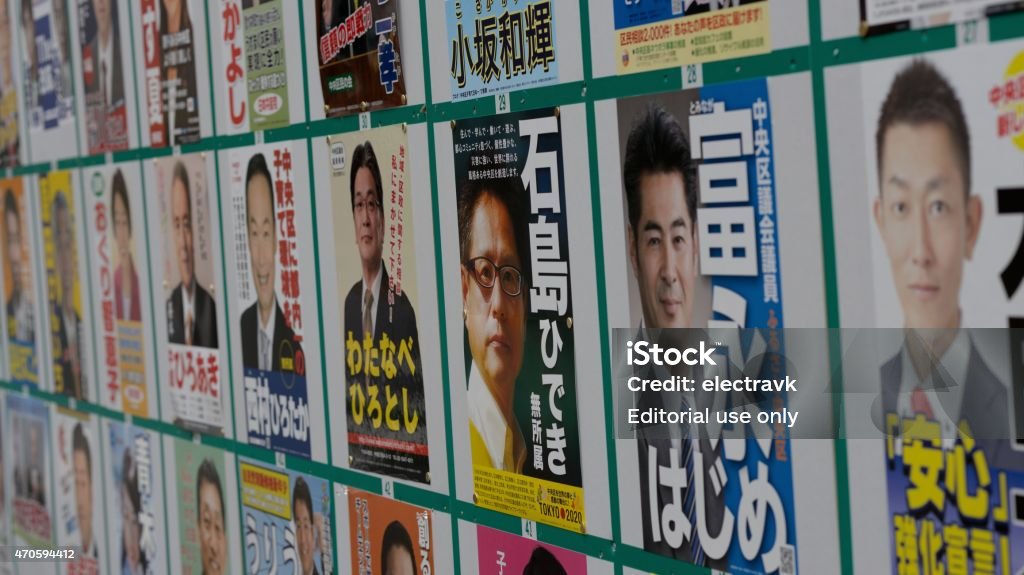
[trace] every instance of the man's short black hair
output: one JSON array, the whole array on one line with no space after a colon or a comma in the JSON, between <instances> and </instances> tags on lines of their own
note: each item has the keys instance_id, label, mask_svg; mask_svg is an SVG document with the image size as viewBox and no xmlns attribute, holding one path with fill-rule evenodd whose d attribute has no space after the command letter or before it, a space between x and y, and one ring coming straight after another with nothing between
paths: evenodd
<instances>
[{"instance_id":1,"label":"man's short black hair","mask_svg":"<svg viewBox=\"0 0 1024 575\"><path fill-rule=\"evenodd\" d=\"M627 139L623 169L623 178L629 222L635 238L637 233L642 206L641 180L645 175L677 173L682 177L687 208L692 222L696 222L698 202L696 180L696 169L692 162L689 142L686 134L677 120L659 104L652 102L635 121Z\"/></svg>"},{"instance_id":2,"label":"man's short black hair","mask_svg":"<svg viewBox=\"0 0 1024 575\"><path fill-rule=\"evenodd\" d=\"M173 191L173 185L174 181L181 181L186 195L189 212L190 216L192 213L191 192L189 178L187 169L182 161L178 160L175 164L172 173L171 187Z\"/></svg>"},{"instance_id":3,"label":"man's short black hair","mask_svg":"<svg viewBox=\"0 0 1024 575\"><path fill-rule=\"evenodd\" d=\"M474 180L466 180L458 194L457 202L458 226L461 260L465 263L471 256L473 219L478 205L484 196L489 196L503 205L508 213L514 236L516 250L518 254L524 285L522 292L527 293L526 286L532 278L530 267L530 248L528 232L529 220L529 209L526 202L527 194L520 177L515 176L510 178Z\"/></svg>"},{"instance_id":4,"label":"man's short black hair","mask_svg":"<svg viewBox=\"0 0 1024 575\"><path fill-rule=\"evenodd\" d=\"M201 515L201 508L200 495L201 487L204 482L212 484L216 489L218 494L222 515L222 520L226 520L226 513L223 496L223 492L219 474L215 465L210 458L205 458L198 468L196 476L196 494L197 516Z\"/></svg>"},{"instance_id":5,"label":"man's short black hair","mask_svg":"<svg viewBox=\"0 0 1024 575\"><path fill-rule=\"evenodd\" d=\"M523 571L523 575L567 575L567 571L553 554L544 547L539 546L534 549L528 562L525 566Z\"/></svg>"},{"instance_id":6,"label":"man's short black hair","mask_svg":"<svg viewBox=\"0 0 1024 575\"><path fill-rule=\"evenodd\" d=\"M127 216L129 235L132 231L131 216L131 211L125 179L121 170L117 169L113 175L111 187L111 217L113 217L115 201L120 196Z\"/></svg>"},{"instance_id":7,"label":"man's short black hair","mask_svg":"<svg viewBox=\"0 0 1024 575\"><path fill-rule=\"evenodd\" d=\"M293 492L292 501L293 516L298 504L303 503L306 507L311 519L313 516L313 504L310 489L306 481L300 475L296 480Z\"/></svg>"},{"instance_id":8,"label":"man's short black hair","mask_svg":"<svg viewBox=\"0 0 1024 575\"><path fill-rule=\"evenodd\" d=\"M391 575L387 571L387 557L392 547L398 547L407 551L414 565L416 564L414 551L411 537L405 527L397 520L393 520L385 529L382 537L380 563L384 575Z\"/></svg>"},{"instance_id":9,"label":"man's short black hair","mask_svg":"<svg viewBox=\"0 0 1024 575\"><path fill-rule=\"evenodd\" d=\"M91 451L82 425L79 421L74 427L72 435L72 452L81 452L85 456L90 478L92 469L91 462Z\"/></svg>"},{"instance_id":10,"label":"man's short black hair","mask_svg":"<svg viewBox=\"0 0 1024 575\"><path fill-rule=\"evenodd\" d=\"M274 229L276 234L276 207L275 203L273 179L264 155L261 153L256 153L248 162L245 184L245 192L246 212L248 215L249 209L249 183L255 177L261 176L265 178L268 184L268 190L274 225Z\"/></svg>"},{"instance_id":11,"label":"man's short black hair","mask_svg":"<svg viewBox=\"0 0 1024 575\"><path fill-rule=\"evenodd\" d=\"M361 167L369 169L376 185L376 192L378 207L379 211L383 214L384 208L384 201L381 172L377 158L371 143L366 140L364 143L357 145L353 153L351 161L350 180L350 194L353 213L355 209L355 182L357 173Z\"/></svg>"},{"instance_id":12,"label":"man's short black hair","mask_svg":"<svg viewBox=\"0 0 1024 575\"><path fill-rule=\"evenodd\" d=\"M882 175L885 138L889 129L898 124L905 124L914 127L935 123L947 127L963 179L965 194L970 195L971 179L971 164L970 135L962 105L949 81L929 62L919 58L914 60L896 75L881 109L876 134L876 148L879 179Z\"/></svg>"},{"instance_id":13,"label":"man's short black hair","mask_svg":"<svg viewBox=\"0 0 1024 575\"><path fill-rule=\"evenodd\" d=\"M9 188L5 190L4 197L4 209L5 215L12 215L20 222L20 215L18 209L17 199L12 189Z\"/></svg>"}]
</instances>

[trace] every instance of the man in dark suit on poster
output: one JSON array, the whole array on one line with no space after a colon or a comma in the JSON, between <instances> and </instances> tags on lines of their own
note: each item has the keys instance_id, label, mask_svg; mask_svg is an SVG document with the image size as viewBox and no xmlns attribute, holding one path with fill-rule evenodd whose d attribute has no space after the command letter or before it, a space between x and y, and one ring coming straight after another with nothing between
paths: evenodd
<instances>
[{"instance_id":1,"label":"man in dark suit on poster","mask_svg":"<svg viewBox=\"0 0 1024 575\"><path fill-rule=\"evenodd\" d=\"M246 212L248 247L253 282L258 300L244 311L241 318L243 366L247 369L280 372L304 372L302 365L302 349L286 319L277 300L275 290L277 242L273 182L264 154L258 153L249 160L246 176Z\"/></svg>"},{"instance_id":2,"label":"man in dark suit on poster","mask_svg":"<svg viewBox=\"0 0 1024 575\"><path fill-rule=\"evenodd\" d=\"M173 168L170 203L171 213L171 228L181 283L175 287L166 303L169 343L212 348L218 347L215 300L196 280L194 265L194 247L192 203L188 171L180 160Z\"/></svg>"},{"instance_id":3,"label":"man in dark suit on poster","mask_svg":"<svg viewBox=\"0 0 1024 575\"><path fill-rule=\"evenodd\" d=\"M56 272L60 290L59 300L54 296L52 323L53 332L55 376L58 392L80 399L85 399L85 376L81 350L83 335L80 318L75 302L75 276L77 272L77 262L74 232L69 205L63 191L57 191L53 203L51 224L53 228Z\"/></svg>"},{"instance_id":4,"label":"man in dark suit on poster","mask_svg":"<svg viewBox=\"0 0 1024 575\"><path fill-rule=\"evenodd\" d=\"M385 333L396 346L410 338L413 343L413 360L417 368L417 378L422 380L419 359L419 340L415 312L405 293L395 295L393 304L389 303L389 275L382 259L385 230L382 180L378 160L369 141L356 147L352 157L350 187L356 240L361 260L362 279L353 285L345 299L344 336L362 343L365 333L370 332L375 345Z\"/></svg>"},{"instance_id":5,"label":"man in dark suit on poster","mask_svg":"<svg viewBox=\"0 0 1024 575\"><path fill-rule=\"evenodd\" d=\"M95 33L88 47L92 74L86 76L85 90L87 94L100 94L100 101L107 111L124 104L124 93L120 36L118 30L116 3L111 0L92 0L93 13L95 25Z\"/></svg>"}]
</instances>

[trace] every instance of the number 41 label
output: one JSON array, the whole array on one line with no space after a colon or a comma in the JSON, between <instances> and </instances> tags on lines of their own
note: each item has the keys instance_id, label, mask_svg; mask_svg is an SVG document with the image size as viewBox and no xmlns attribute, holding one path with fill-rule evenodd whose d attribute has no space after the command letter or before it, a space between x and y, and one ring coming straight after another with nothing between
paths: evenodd
<instances>
[{"instance_id":1,"label":"number 41 label","mask_svg":"<svg viewBox=\"0 0 1024 575\"><path fill-rule=\"evenodd\" d=\"M522 521L522 533L523 537L535 540L537 540L537 525L535 521L523 518Z\"/></svg>"}]
</instances>

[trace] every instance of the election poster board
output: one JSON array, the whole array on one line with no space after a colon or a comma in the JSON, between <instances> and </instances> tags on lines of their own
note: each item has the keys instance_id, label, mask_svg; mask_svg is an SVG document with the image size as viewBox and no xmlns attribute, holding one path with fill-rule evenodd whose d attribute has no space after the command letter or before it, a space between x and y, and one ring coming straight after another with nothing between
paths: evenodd
<instances>
[{"instance_id":1,"label":"election poster board","mask_svg":"<svg viewBox=\"0 0 1024 575\"><path fill-rule=\"evenodd\" d=\"M32 223L33 219L31 202L24 178L14 178L0 181L4 205L3 231L4 249L1 256L3 264L7 353L10 382L21 385L38 385L40 353L37 334L41 334L40 299L34 286L38 285L35 275Z\"/></svg>"},{"instance_id":2,"label":"election poster board","mask_svg":"<svg viewBox=\"0 0 1024 575\"><path fill-rule=\"evenodd\" d=\"M586 575L594 571L588 571L588 558L583 554L540 542L536 539L512 534L485 526L479 525L475 527L477 543L478 567L478 575L500 575L504 573L561 573L577 575Z\"/></svg>"},{"instance_id":3,"label":"election poster board","mask_svg":"<svg viewBox=\"0 0 1024 575\"><path fill-rule=\"evenodd\" d=\"M134 117L135 103L131 89L134 85L131 63L131 46L128 41L130 21L126 3L107 0L76 0L70 3L77 11L79 59L75 62L80 71L82 110L85 152L90 155L129 149L133 139L131 132L135 124L128 119Z\"/></svg>"},{"instance_id":4,"label":"election poster board","mask_svg":"<svg viewBox=\"0 0 1024 575\"><path fill-rule=\"evenodd\" d=\"M22 86L27 125L33 136L74 124L74 115L71 71L71 34L66 3L61 0L31 0L31 10L24 10L30 6L25 2L20 3L19 15L23 43L21 53L25 80Z\"/></svg>"},{"instance_id":5,"label":"election poster board","mask_svg":"<svg viewBox=\"0 0 1024 575\"><path fill-rule=\"evenodd\" d=\"M147 178L147 191L158 205L156 209L150 209L150 228L157 239L151 242L151 253L161 254L153 266L155 285L162 285L163 290L154 290L157 332L162 353L158 360L160 367L163 418L191 430L221 435L230 427L230 392L225 364L220 345L224 303L219 276L219 236L216 197L210 187L212 158L202 154L155 159Z\"/></svg>"},{"instance_id":6,"label":"election poster board","mask_svg":"<svg viewBox=\"0 0 1024 575\"><path fill-rule=\"evenodd\" d=\"M218 448L164 436L165 476L167 483L168 520L167 527L170 533L171 573L222 575L239 572L242 565L239 524L238 489L234 455Z\"/></svg>"},{"instance_id":7,"label":"election poster board","mask_svg":"<svg viewBox=\"0 0 1024 575\"><path fill-rule=\"evenodd\" d=\"M92 334L96 349L98 393L101 404L131 415L149 417L156 415L156 382L152 342L152 309L150 299L148 243L146 220L146 201L143 195L140 163L123 163L82 170L82 185L85 192L85 217L91 243L89 249L92 308L96 311Z\"/></svg>"},{"instance_id":8,"label":"election poster board","mask_svg":"<svg viewBox=\"0 0 1024 575\"><path fill-rule=\"evenodd\" d=\"M581 532L586 521L577 406L577 351L573 324L567 213L573 210L567 202L560 110L548 108L451 123L455 190L453 201L443 208L458 214L458 252L461 298L463 327L463 361L452 362L467 388L453 391L467 399L474 499L479 506Z\"/></svg>"},{"instance_id":9,"label":"election poster board","mask_svg":"<svg viewBox=\"0 0 1024 575\"><path fill-rule=\"evenodd\" d=\"M1021 9L1020 3L1013 0L944 0L940 2L919 2L912 0L860 0L861 34L866 35L900 30L924 28L980 19L991 15L995 15Z\"/></svg>"},{"instance_id":10,"label":"election poster board","mask_svg":"<svg viewBox=\"0 0 1024 575\"><path fill-rule=\"evenodd\" d=\"M829 109L828 121L843 137L841 154L832 151L832 189L836 227L837 252L846 254L837 267L842 326L874 329L870 377L850 378L844 414L851 429L858 424L882 430L885 436L858 441L864 445L851 453L851 468L860 470L850 497L880 502L851 510L855 549L877 548L885 551L865 561L864 569L896 573L908 569L944 569L950 573L1019 571L1024 563L1024 525L1007 510L1020 509L1024 459L1020 450L1021 378L1020 333L1024 269L1019 256L1024 170L1018 87L1024 77L1024 42L1011 41L836 68L825 77L828 95L843 93ZM918 372L915 363L921 340L926 342L937 372ZM844 347L858 343L847 335Z\"/></svg>"},{"instance_id":11,"label":"election poster board","mask_svg":"<svg viewBox=\"0 0 1024 575\"><path fill-rule=\"evenodd\" d=\"M475 2L471 0L447 0L444 4L452 101L486 96L497 93L543 86L557 83L559 76L554 2L550 0L532 0L520 3Z\"/></svg>"},{"instance_id":12,"label":"election poster board","mask_svg":"<svg viewBox=\"0 0 1024 575\"><path fill-rule=\"evenodd\" d=\"M300 575L306 573L333 574L334 566L332 492L329 481L292 471L272 467L256 461L239 459L240 490L244 527L245 569L247 573L264 574Z\"/></svg>"},{"instance_id":13,"label":"election poster board","mask_svg":"<svg viewBox=\"0 0 1024 575\"><path fill-rule=\"evenodd\" d=\"M308 1L307 6L315 14L316 50L325 114L328 118L404 105L407 90L400 38L406 19L399 7L401 0L385 0L381 2L356 3Z\"/></svg>"},{"instance_id":14,"label":"election poster board","mask_svg":"<svg viewBox=\"0 0 1024 575\"><path fill-rule=\"evenodd\" d=\"M350 573L361 575L385 575L407 569L424 574L435 573L435 548L433 512L386 497L348 488L347 495L349 539L345 544L349 545Z\"/></svg>"},{"instance_id":15,"label":"election poster board","mask_svg":"<svg viewBox=\"0 0 1024 575\"><path fill-rule=\"evenodd\" d=\"M55 542L55 526L52 511L53 507L50 447L50 406L43 401L21 395L10 394L7 398L6 418L10 425L13 486L12 505L13 510L12 529L14 545L42 549L52 548Z\"/></svg>"},{"instance_id":16,"label":"election poster board","mask_svg":"<svg viewBox=\"0 0 1024 575\"><path fill-rule=\"evenodd\" d=\"M329 138L330 167L323 167L330 175L333 265L337 271L335 299L342 316L338 332L343 351L343 386L346 409L348 459L350 467L423 483L430 483L430 456L425 366L422 336L427 327L421 319L423 307L421 265L416 249L418 220L413 217L417 196L425 193L410 176L414 173L407 127L397 125L362 132L336 135Z\"/></svg>"},{"instance_id":17,"label":"election poster board","mask_svg":"<svg viewBox=\"0 0 1024 575\"><path fill-rule=\"evenodd\" d=\"M618 74L627 74L768 53L772 49L770 20L771 10L777 3L770 0L739 0L732 2L693 0L656 0L649 2L619 0L614 3L614 30Z\"/></svg>"},{"instance_id":18,"label":"election poster board","mask_svg":"<svg viewBox=\"0 0 1024 575\"><path fill-rule=\"evenodd\" d=\"M79 248L82 244L79 204L73 188L71 171L58 171L39 177L41 230L47 289L51 368L55 392L79 399L95 399L91 387L92 351L86 330L88 316L82 304L81 270Z\"/></svg>"},{"instance_id":19,"label":"election poster board","mask_svg":"<svg viewBox=\"0 0 1024 575\"><path fill-rule=\"evenodd\" d=\"M312 211L307 193L308 165L304 146L282 143L224 151L221 161L222 190L229 190L230 206L226 211L231 231L226 256L229 289L231 294L233 368L241 384L235 387L235 408L238 419L237 435L247 437L250 444L305 457L322 459L325 455L323 398L315 280L312 253Z\"/></svg>"},{"instance_id":20,"label":"election poster board","mask_svg":"<svg viewBox=\"0 0 1024 575\"><path fill-rule=\"evenodd\" d=\"M140 575L153 575L164 572L167 568L168 556L166 546L162 449L160 438L156 433L131 424L105 419L102 426L105 466L103 473L106 500L107 552L111 570Z\"/></svg>"},{"instance_id":21,"label":"election poster board","mask_svg":"<svg viewBox=\"0 0 1024 575\"><path fill-rule=\"evenodd\" d=\"M11 533L13 496L12 461L13 446L9 447L11 429L7 424L9 417L6 411L6 394L0 391L0 546L4 546L0 551L0 574L7 575L14 573L11 550L7 546L11 545L12 537Z\"/></svg>"},{"instance_id":22,"label":"election poster board","mask_svg":"<svg viewBox=\"0 0 1024 575\"><path fill-rule=\"evenodd\" d=\"M57 547L74 549L75 558L59 565L60 573L68 575L89 575L110 572L104 525L105 518L103 492L100 437L97 419L88 414L58 407L54 411L53 447L55 471L55 518Z\"/></svg>"}]
</instances>

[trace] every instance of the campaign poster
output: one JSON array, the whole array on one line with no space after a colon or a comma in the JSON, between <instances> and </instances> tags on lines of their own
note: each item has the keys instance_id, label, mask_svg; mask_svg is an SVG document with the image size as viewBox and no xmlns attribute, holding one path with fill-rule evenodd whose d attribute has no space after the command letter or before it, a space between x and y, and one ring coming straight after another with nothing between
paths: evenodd
<instances>
[{"instance_id":1,"label":"campaign poster","mask_svg":"<svg viewBox=\"0 0 1024 575\"><path fill-rule=\"evenodd\" d=\"M56 540L59 547L75 549L75 559L59 564L60 573L70 575L89 575L108 572L104 524L105 520L99 434L96 420L90 414L57 408L54 415L55 506Z\"/></svg>"},{"instance_id":2,"label":"campaign poster","mask_svg":"<svg viewBox=\"0 0 1024 575\"><path fill-rule=\"evenodd\" d=\"M654 0L648 1L614 0L614 24L618 74L626 74L768 53L771 49L769 0L737 0L726 2L699 0Z\"/></svg>"},{"instance_id":3,"label":"campaign poster","mask_svg":"<svg viewBox=\"0 0 1024 575\"><path fill-rule=\"evenodd\" d=\"M559 573L577 575L587 575L587 556L528 538L483 526L476 526L479 575L502 575L506 573Z\"/></svg>"},{"instance_id":4,"label":"campaign poster","mask_svg":"<svg viewBox=\"0 0 1024 575\"><path fill-rule=\"evenodd\" d=\"M316 18L317 48L321 85L327 118L398 106L405 103L406 87L403 79L400 43L400 17L399 0L379 0L372 2L316 1L307 1L307 6L313 7Z\"/></svg>"},{"instance_id":5,"label":"campaign poster","mask_svg":"<svg viewBox=\"0 0 1024 575\"><path fill-rule=\"evenodd\" d=\"M121 22L128 22L128 14L120 15L128 6L115 0L75 0L78 17L81 58L81 71L85 102L85 136L88 154L97 154L129 148L128 111L126 95L125 62L130 60L131 52L122 52L122 39L130 36L122 33ZM130 45L126 43L125 48L130 50Z\"/></svg>"},{"instance_id":6,"label":"campaign poster","mask_svg":"<svg viewBox=\"0 0 1024 575\"><path fill-rule=\"evenodd\" d=\"M97 310L93 333L97 352L100 402L105 406L137 416L149 417L152 399L151 378L147 378L147 364L150 358L145 318L149 319L150 303L144 296L149 294L148 263L146 244L145 214L139 165L126 163L83 170L83 184L86 190L86 218L91 240L90 250L93 309Z\"/></svg>"},{"instance_id":7,"label":"campaign poster","mask_svg":"<svg viewBox=\"0 0 1024 575\"><path fill-rule=\"evenodd\" d=\"M200 97L196 76L206 55L197 52L197 46L205 45L198 40L205 32L204 13L195 0L140 0L142 31L143 94L150 145L154 147L174 146L198 141L201 136L200 113Z\"/></svg>"},{"instance_id":8,"label":"campaign poster","mask_svg":"<svg viewBox=\"0 0 1024 575\"><path fill-rule=\"evenodd\" d=\"M349 547L351 560L350 573L357 575L387 575L393 573L414 573L429 574L434 572L433 532L431 511L400 502L390 498L348 488Z\"/></svg>"},{"instance_id":9,"label":"campaign poster","mask_svg":"<svg viewBox=\"0 0 1024 575\"><path fill-rule=\"evenodd\" d=\"M153 432L132 425L111 420L104 420L104 431L106 468L103 473L106 481L106 515L110 571L127 575L156 575L165 571L167 561L162 483L161 448L159 436Z\"/></svg>"},{"instance_id":10,"label":"campaign poster","mask_svg":"<svg viewBox=\"0 0 1024 575\"><path fill-rule=\"evenodd\" d=\"M71 57L67 7L64 0L33 0L19 2L23 44L22 48L24 77L22 85L28 128L33 131L49 131L70 122L73 116L73 97L70 73Z\"/></svg>"},{"instance_id":11,"label":"campaign poster","mask_svg":"<svg viewBox=\"0 0 1024 575\"><path fill-rule=\"evenodd\" d=\"M16 80L17 66L14 56L16 38L19 31L16 19L12 20L11 16L17 12L12 9L12 0L0 0L0 167L13 167L19 164L20 143L18 105L18 92Z\"/></svg>"},{"instance_id":12,"label":"campaign poster","mask_svg":"<svg viewBox=\"0 0 1024 575\"><path fill-rule=\"evenodd\" d=\"M91 353L82 318L82 299L79 275L79 252L77 225L78 208L72 186L71 171L58 171L39 178L44 263L46 269L54 392L80 399L90 399L87 354Z\"/></svg>"},{"instance_id":13,"label":"campaign poster","mask_svg":"<svg viewBox=\"0 0 1024 575\"><path fill-rule=\"evenodd\" d=\"M255 575L304 575L312 573L328 575L333 574L333 550L331 501L333 496L329 481L292 471L277 468L254 461L241 459L238 464L244 529L245 564L247 573Z\"/></svg>"},{"instance_id":14,"label":"campaign poster","mask_svg":"<svg viewBox=\"0 0 1024 575\"><path fill-rule=\"evenodd\" d=\"M844 326L898 328L871 332L893 335L889 346L880 346L873 392L886 438L875 441L876 459L860 466L880 476L888 509L871 524L888 538L885 570L900 574L909 570L955 573L1020 572L1024 566L1024 526L1019 515L1024 478L1024 453L1012 441L1021 435L1022 395L1020 327L1024 324L1024 261L1021 257L1024 215L1024 42L1017 40L866 63L834 72L830 97L839 86L860 98L860 111L835 120L843 131L846 155L835 162L837 173L864 174L832 182L834 203L847 219L835 225L857 225L862 235L853 243L837 233L837 248L848 255L838 268L841 293L861 293L860 298L842 297ZM921 373L920 350L926 350L934 367Z\"/></svg>"},{"instance_id":15,"label":"campaign poster","mask_svg":"<svg viewBox=\"0 0 1024 575\"><path fill-rule=\"evenodd\" d=\"M585 523L577 407L576 354L573 331L568 232L560 115L557 107L461 121L452 123L464 317L464 354L475 499L479 506L581 532Z\"/></svg>"},{"instance_id":16,"label":"campaign poster","mask_svg":"<svg viewBox=\"0 0 1024 575\"><path fill-rule=\"evenodd\" d=\"M12 384L37 386L39 373L39 360L36 334L38 307L37 297L33 279L33 255L30 207L22 178L0 180L0 191L3 195L3 232L4 248L0 257L3 263L4 291L4 300L6 308L6 332L8 347L9 373Z\"/></svg>"},{"instance_id":17,"label":"campaign poster","mask_svg":"<svg viewBox=\"0 0 1024 575\"><path fill-rule=\"evenodd\" d=\"M764 78L617 101L621 216L625 235L616 238L631 264L627 270L629 324L614 326L633 330L641 338L657 337L659 330L674 328L749 328L750 341L718 347L726 349L719 376L736 378L732 365L742 365L767 378L784 377L783 305L779 245L772 106L767 82ZM767 433L710 428L702 430L685 422L657 427L639 426L632 430L639 463L636 475L645 550L692 564L731 573L788 575L795 572L796 528L791 444L785 428L774 430L775 440L758 440ZM680 404L666 409L715 409L725 398L703 393L690 396L671 394ZM768 502L754 529L744 526L744 512L755 501ZM637 393L632 400L645 408L668 400L659 393ZM757 403L785 407L785 392L766 393ZM742 432L738 440L721 441L724 435ZM614 369L635 370L623 362ZM656 374L631 372L649 378Z\"/></svg>"},{"instance_id":18,"label":"campaign poster","mask_svg":"<svg viewBox=\"0 0 1024 575\"><path fill-rule=\"evenodd\" d=\"M14 545L39 549L51 549L54 545L54 520L51 514L52 499L51 492L51 462L49 446L50 436L50 408L45 402L22 395L8 394L6 418L10 425L11 443L11 456L13 468L12 528Z\"/></svg>"},{"instance_id":19,"label":"campaign poster","mask_svg":"<svg viewBox=\"0 0 1024 575\"><path fill-rule=\"evenodd\" d=\"M335 264L338 271L338 302L344 302L341 339L344 344L346 406L350 467L429 484L429 456L424 378L417 312L420 308L417 269L414 253L414 224L411 193L428 193L428 189L414 189L410 173L408 138L402 125L330 136Z\"/></svg>"},{"instance_id":20,"label":"campaign poster","mask_svg":"<svg viewBox=\"0 0 1024 575\"><path fill-rule=\"evenodd\" d=\"M258 1L242 0L243 9L246 73L251 130L265 130L287 125L290 120L287 82L284 13L283 0Z\"/></svg>"},{"instance_id":21,"label":"campaign poster","mask_svg":"<svg viewBox=\"0 0 1024 575\"><path fill-rule=\"evenodd\" d=\"M558 81L558 61L556 48L554 3L550 0L529 0L517 3L495 2L482 2L470 0L446 0L445 6L452 95L453 101L552 84Z\"/></svg>"},{"instance_id":22,"label":"campaign poster","mask_svg":"<svg viewBox=\"0 0 1024 575\"><path fill-rule=\"evenodd\" d=\"M0 391L0 575L12 575L14 567L9 546L11 545L12 491L13 481L9 478L12 470L12 459L9 454L13 453L13 447L9 448L8 443L10 436L10 430L7 425L8 417L5 408L5 394Z\"/></svg>"},{"instance_id":23,"label":"campaign poster","mask_svg":"<svg viewBox=\"0 0 1024 575\"><path fill-rule=\"evenodd\" d=\"M918 0L859 0L863 34L872 34L899 30L924 28L980 19L992 15L1020 9L1020 4L1011 0L945 0L938 2L922 2Z\"/></svg>"},{"instance_id":24,"label":"campaign poster","mask_svg":"<svg viewBox=\"0 0 1024 575\"><path fill-rule=\"evenodd\" d=\"M215 265L216 249L211 222L214 199L209 188L206 159L202 153L162 158L155 161L156 198L159 203L160 229L162 248L163 291L156 305L163 305L167 346L162 353L166 354L167 370L165 374L171 405L164 404L174 424L205 433L220 434L224 432L227 387L221 383L225 380L220 357L217 307L221 302L218 278Z\"/></svg>"},{"instance_id":25,"label":"campaign poster","mask_svg":"<svg viewBox=\"0 0 1024 575\"><path fill-rule=\"evenodd\" d=\"M304 347L305 319L315 323L314 310L303 307L303 291L314 289L313 278L301 272L297 237L309 215L297 209L297 195L303 190L296 186L291 143L282 143L257 147L231 150L227 156L233 226L234 297L237 327L241 342L241 371L244 384L246 430L249 443L277 451L282 451L309 458L311 454L311 431L309 381Z\"/></svg>"},{"instance_id":26,"label":"campaign poster","mask_svg":"<svg viewBox=\"0 0 1024 575\"><path fill-rule=\"evenodd\" d=\"M237 572L238 568L231 565L231 557L235 554L229 547L237 544L239 540L234 528L237 524L237 516L231 518L231 513L237 513L235 498L237 487L234 483L234 473L229 477L226 473L227 454L222 450L212 447L179 440L174 442L174 466L173 477L177 481L175 497L177 512L178 561L183 575L220 575Z\"/></svg>"}]
</instances>

